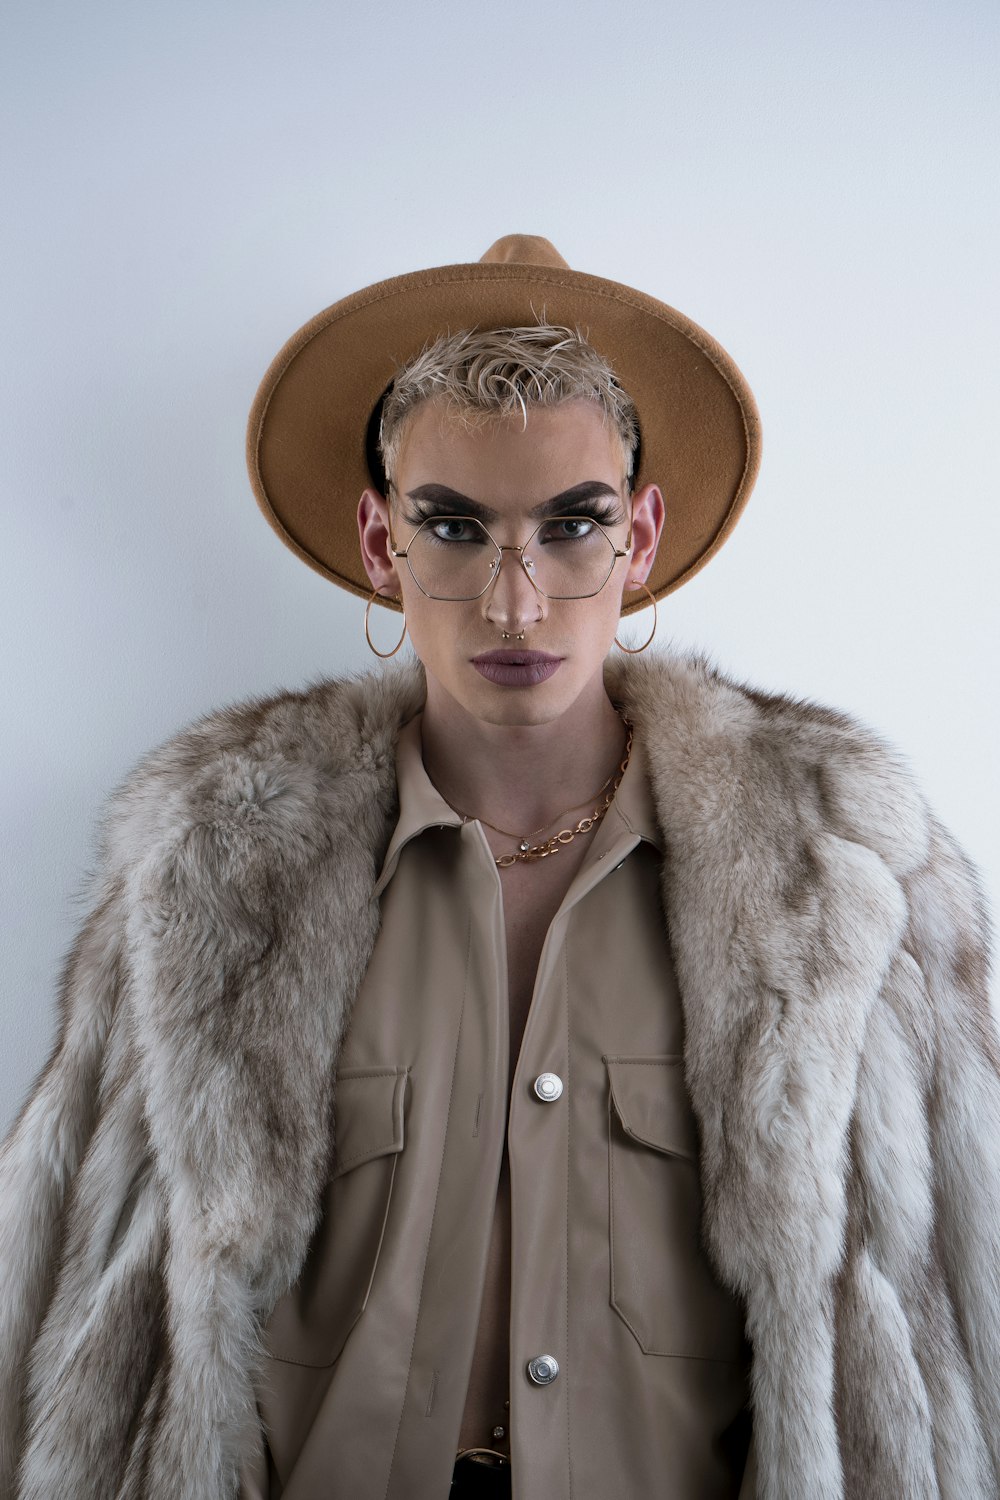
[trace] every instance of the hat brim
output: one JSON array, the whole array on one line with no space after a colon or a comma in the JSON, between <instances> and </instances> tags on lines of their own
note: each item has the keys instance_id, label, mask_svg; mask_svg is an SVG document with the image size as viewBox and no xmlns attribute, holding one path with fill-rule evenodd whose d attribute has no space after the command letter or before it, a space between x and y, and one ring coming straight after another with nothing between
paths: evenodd
<instances>
[{"instance_id":1,"label":"hat brim","mask_svg":"<svg viewBox=\"0 0 1000 1500\"><path fill-rule=\"evenodd\" d=\"M291 337L271 363L254 400L247 428L247 461L252 485L263 514L283 541L310 567L364 599L372 593L360 552L356 513L362 491L382 479L369 465L367 440L371 418L398 369L443 332L534 324L538 318L579 329L612 366L640 413L641 445L635 488L654 481L665 494L666 524L647 586L658 599L683 585L718 551L733 529L750 494L760 463L760 421L752 393L734 361L708 333L671 307L622 284L560 267L476 262L412 273L371 285L320 312ZM622 608L627 614L649 602L642 593Z\"/></svg>"}]
</instances>

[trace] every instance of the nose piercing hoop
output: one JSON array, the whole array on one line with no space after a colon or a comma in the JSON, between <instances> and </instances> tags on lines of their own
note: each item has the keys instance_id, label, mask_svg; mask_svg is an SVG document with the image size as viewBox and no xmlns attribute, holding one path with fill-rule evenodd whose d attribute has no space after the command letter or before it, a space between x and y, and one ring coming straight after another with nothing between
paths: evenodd
<instances>
[{"instance_id":1,"label":"nose piercing hoop","mask_svg":"<svg viewBox=\"0 0 1000 1500\"><path fill-rule=\"evenodd\" d=\"M519 641L523 641L525 637L523 631L513 637L515 639ZM506 632L501 632L501 638L504 640L508 640L512 638L510 634Z\"/></svg>"}]
</instances>

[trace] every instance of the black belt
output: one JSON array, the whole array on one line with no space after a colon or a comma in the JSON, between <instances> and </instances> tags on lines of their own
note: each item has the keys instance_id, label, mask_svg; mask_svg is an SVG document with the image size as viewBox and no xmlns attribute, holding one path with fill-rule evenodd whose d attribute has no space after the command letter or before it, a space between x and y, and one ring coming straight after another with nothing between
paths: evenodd
<instances>
[{"instance_id":1,"label":"black belt","mask_svg":"<svg viewBox=\"0 0 1000 1500\"><path fill-rule=\"evenodd\" d=\"M510 1463L488 1456L485 1449L481 1458L467 1454L457 1459L454 1468L449 1500L510 1500L512 1493Z\"/></svg>"}]
</instances>

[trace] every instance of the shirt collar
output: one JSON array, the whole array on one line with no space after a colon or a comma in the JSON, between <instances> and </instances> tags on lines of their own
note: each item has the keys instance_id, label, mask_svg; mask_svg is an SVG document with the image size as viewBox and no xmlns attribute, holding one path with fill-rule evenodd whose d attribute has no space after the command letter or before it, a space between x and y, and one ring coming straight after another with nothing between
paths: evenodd
<instances>
[{"instance_id":1,"label":"shirt collar","mask_svg":"<svg viewBox=\"0 0 1000 1500\"><path fill-rule=\"evenodd\" d=\"M394 873L404 845L431 827L462 827L463 819L443 798L428 776L422 758L422 710L403 726L397 739L395 759L399 808L398 817L375 888L375 896L379 897ZM650 843L662 854L664 845L655 810L645 755L641 745L635 738L629 764L604 822L621 822L630 833Z\"/></svg>"},{"instance_id":2,"label":"shirt collar","mask_svg":"<svg viewBox=\"0 0 1000 1500\"><path fill-rule=\"evenodd\" d=\"M375 886L375 897L380 896L395 870L402 847L429 827L462 826L463 819L443 798L429 778L423 764L421 732L422 710L403 726L397 739L395 762L399 809L398 819L387 849L381 872Z\"/></svg>"},{"instance_id":3,"label":"shirt collar","mask_svg":"<svg viewBox=\"0 0 1000 1500\"><path fill-rule=\"evenodd\" d=\"M616 815L632 833L654 846L662 856L666 850L655 807L644 746L635 735L629 763L606 818Z\"/></svg>"}]
</instances>

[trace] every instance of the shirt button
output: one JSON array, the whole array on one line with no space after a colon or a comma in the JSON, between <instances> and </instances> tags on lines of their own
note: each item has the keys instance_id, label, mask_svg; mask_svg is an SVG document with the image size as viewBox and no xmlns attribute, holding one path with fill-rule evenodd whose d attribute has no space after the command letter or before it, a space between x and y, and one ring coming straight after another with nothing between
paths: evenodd
<instances>
[{"instance_id":1,"label":"shirt button","mask_svg":"<svg viewBox=\"0 0 1000 1500\"><path fill-rule=\"evenodd\" d=\"M563 1091L563 1083L559 1076L550 1072L544 1072L535 1079L533 1089L537 1097L544 1102L553 1102L559 1098Z\"/></svg>"},{"instance_id":2,"label":"shirt button","mask_svg":"<svg viewBox=\"0 0 1000 1500\"><path fill-rule=\"evenodd\" d=\"M541 1355L529 1360L527 1367L527 1372L530 1380L535 1384L541 1386L550 1384L557 1378L559 1371L559 1364L553 1355Z\"/></svg>"}]
</instances>

